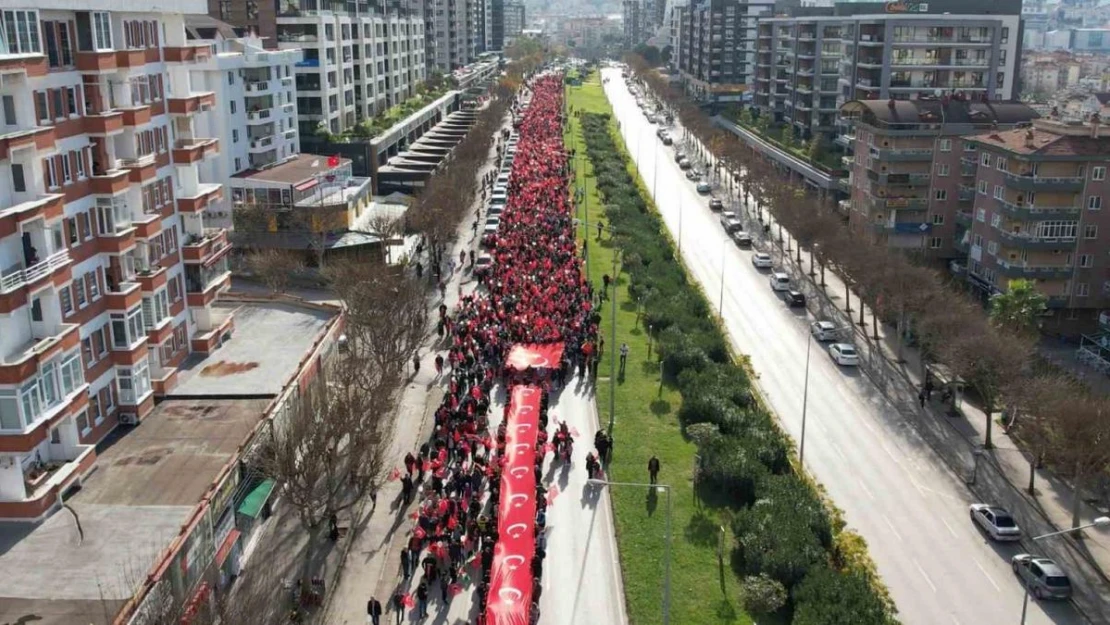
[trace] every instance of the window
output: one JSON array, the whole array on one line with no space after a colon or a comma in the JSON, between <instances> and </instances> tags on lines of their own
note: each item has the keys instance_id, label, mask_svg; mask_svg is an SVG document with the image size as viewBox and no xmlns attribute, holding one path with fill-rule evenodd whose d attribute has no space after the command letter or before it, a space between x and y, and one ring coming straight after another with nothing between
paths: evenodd
<instances>
[{"instance_id":1,"label":"window","mask_svg":"<svg viewBox=\"0 0 1110 625\"><path fill-rule=\"evenodd\" d=\"M239 140L239 134L238 129L233 129L232 131L232 135L233 143L237 143Z\"/></svg>"},{"instance_id":2,"label":"window","mask_svg":"<svg viewBox=\"0 0 1110 625\"><path fill-rule=\"evenodd\" d=\"M94 33L94 45L96 50L109 50L113 49L111 34L111 28L110 17L107 12L94 12L92 15L93 19Z\"/></svg>"},{"instance_id":3,"label":"window","mask_svg":"<svg viewBox=\"0 0 1110 625\"><path fill-rule=\"evenodd\" d=\"M1088 210L1101 210L1101 196L1090 196L1088 199Z\"/></svg>"},{"instance_id":4,"label":"window","mask_svg":"<svg viewBox=\"0 0 1110 625\"><path fill-rule=\"evenodd\" d=\"M1092 168L1092 180L1099 181L1104 180L1106 175L1106 166L1096 166Z\"/></svg>"},{"instance_id":5,"label":"window","mask_svg":"<svg viewBox=\"0 0 1110 625\"><path fill-rule=\"evenodd\" d=\"M143 361L134 367L117 369L117 378L121 402L128 404L135 404L150 392L150 379L147 361Z\"/></svg>"},{"instance_id":6,"label":"window","mask_svg":"<svg viewBox=\"0 0 1110 625\"><path fill-rule=\"evenodd\" d=\"M993 213L991 217L991 226L998 229L1001 225L1001 215L997 213Z\"/></svg>"},{"instance_id":7,"label":"window","mask_svg":"<svg viewBox=\"0 0 1110 625\"><path fill-rule=\"evenodd\" d=\"M947 201L947 190L943 189L936 189L935 192L935 199L938 201Z\"/></svg>"},{"instance_id":8,"label":"window","mask_svg":"<svg viewBox=\"0 0 1110 625\"><path fill-rule=\"evenodd\" d=\"M1 15L3 23L3 34L0 49L8 54L42 54L42 49L40 39L38 14L36 10L4 10Z\"/></svg>"},{"instance_id":9,"label":"window","mask_svg":"<svg viewBox=\"0 0 1110 625\"><path fill-rule=\"evenodd\" d=\"M1093 266L1093 255L1089 254L1081 254L1079 257L1079 266L1083 268L1089 268Z\"/></svg>"},{"instance_id":10,"label":"window","mask_svg":"<svg viewBox=\"0 0 1110 625\"><path fill-rule=\"evenodd\" d=\"M950 152L952 147L952 139L941 139L939 142L939 150L942 152Z\"/></svg>"},{"instance_id":11,"label":"window","mask_svg":"<svg viewBox=\"0 0 1110 625\"><path fill-rule=\"evenodd\" d=\"M85 149L76 152L76 167L78 179L82 180L87 177L85 163Z\"/></svg>"},{"instance_id":12,"label":"window","mask_svg":"<svg viewBox=\"0 0 1110 625\"><path fill-rule=\"evenodd\" d=\"M939 237L932 237L929 241L929 249L940 249L942 246L942 239Z\"/></svg>"},{"instance_id":13,"label":"window","mask_svg":"<svg viewBox=\"0 0 1110 625\"><path fill-rule=\"evenodd\" d=\"M231 100L230 103L230 112L233 116L236 113L237 109L235 100Z\"/></svg>"},{"instance_id":14,"label":"window","mask_svg":"<svg viewBox=\"0 0 1110 625\"><path fill-rule=\"evenodd\" d=\"M1088 224L1084 226L1084 239L1096 239L1098 232L1098 226L1094 224Z\"/></svg>"},{"instance_id":15,"label":"window","mask_svg":"<svg viewBox=\"0 0 1110 625\"><path fill-rule=\"evenodd\" d=\"M996 199L1003 200L1004 198L1004 188L1000 185L995 185L993 197Z\"/></svg>"},{"instance_id":16,"label":"window","mask_svg":"<svg viewBox=\"0 0 1110 625\"><path fill-rule=\"evenodd\" d=\"M1078 223L1075 221L1051 220L1053 221L1044 221L1036 223L1035 234L1036 238L1055 238L1074 239L1076 235Z\"/></svg>"},{"instance_id":17,"label":"window","mask_svg":"<svg viewBox=\"0 0 1110 625\"><path fill-rule=\"evenodd\" d=\"M991 159L990 154L985 153L981 155L980 164L985 167L989 168L991 163Z\"/></svg>"},{"instance_id":18,"label":"window","mask_svg":"<svg viewBox=\"0 0 1110 625\"><path fill-rule=\"evenodd\" d=\"M982 245L982 236L978 234L975 234L973 238L973 244L977 247L981 247Z\"/></svg>"},{"instance_id":19,"label":"window","mask_svg":"<svg viewBox=\"0 0 1110 625\"><path fill-rule=\"evenodd\" d=\"M230 85L234 85L234 81L235 77L234 72L230 71L228 73L228 84Z\"/></svg>"},{"instance_id":20,"label":"window","mask_svg":"<svg viewBox=\"0 0 1110 625\"><path fill-rule=\"evenodd\" d=\"M85 278L90 290L90 297L93 302L100 298L100 289L96 271L86 273Z\"/></svg>"},{"instance_id":21,"label":"window","mask_svg":"<svg viewBox=\"0 0 1110 625\"><path fill-rule=\"evenodd\" d=\"M72 297L69 288L67 287L60 290L59 295L60 302L64 318L73 314L73 308Z\"/></svg>"},{"instance_id":22,"label":"window","mask_svg":"<svg viewBox=\"0 0 1110 625\"><path fill-rule=\"evenodd\" d=\"M963 148L965 152L973 152L977 151L977 147L974 143L968 142L963 142Z\"/></svg>"},{"instance_id":23,"label":"window","mask_svg":"<svg viewBox=\"0 0 1110 625\"><path fill-rule=\"evenodd\" d=\"M72 174L70 162L70 158L68 154L64 154L61 158L62 168L62 176L63 184L69 185L72 181Z\"/></svg>"},{"instance_id":24,"label":"window","mask_svg":"<svg viewBox=\"0 0 1110 625\"><path fill-rule=\"evenodd\" d=\"M986 213L985 208L978 208L976 212L976 217L977 221L985 223L986 219Z\"/></svg>"},{"instance_id":25,"label":"window","mask_svg":"<svg viewBox=\"0 0 1110 625\"><path fill-rule=\"evenodd\" d=\"M1075 295L1078 297L1085 297L1089 296L1089 283L1077 283L1076 288Z\"/></svg>"},{"instance_id":26,"label":"window","mask_svg":"<svg viewBox=\"0 0 1110 625\"><path fill-rule=\"evenodd\" d=\"M978 183L978 193L986 195L988 192L988 183L984 180L980 180Z\"/></svg>"},{"instance_id":27,"label":"window","mask_svg":"<svg viewBox=\"0 0 1110 625\"><path fill-rule=\"evenodd\" d=\"M936 165L937 177L947 177L950 172L950 165L945 163L941 163Z\"/></svg>"},{"instance_id":28,"label":"window","mask_svg":"<svg viewBox=\"0 0 1110 625\"><path fill-rule=\"evenodd\" d=\"M139 306L125 314L117 313L111 313L112 344L114 348L125 349L145 337L142 315L142 307Z\"/></svg>"},{"instance_id":29,"label":"window","mask_svg":"<svg viewBox=\"0 0 1110 625\"><path fill-rule=\"evenodd\" d=\"M931 221L933 225L944 225L944 214L933 214L931 217Z\"/></svg>"},{"instance_id":30,"label":"window","mask_svg":"<svg viewBox=\"0 0 1110 625\"><path fill-rule=\"evenodd\" d=\"M54 189L59 187L58 177L56 172L55 163L53 158L48 158L43 160L46 185L48 189Z\"/></svg>"},{"instance_id":31,"label":"window","mask_svg":"<svg viewBox=\"0 0 1110 625\"><path fill-rule=\"evenodd\" d=\"M12 180L13 191L21 193L27 190L25 178L22 164L11 164L10 169Z\"/></svg>"},{"instance_id":32,"label":"window","mask_svg":"<svg viewBox=\"0 0 1110 625\"><path fill-rule=\"evenodd\" d=\"M1009 33L1009 27L1003 27L1001 30L1001 39L1000 43L1004 44L1008 43Z\"/></svg>"},{"instance_id":33,"label":"window","mask_svg":"<svg viewBox=\"0 0 1110 625\"><path fill-rule=\"evenodd\" d=\"M998 245L996 241L989 241L987 245L987 250L988 254L996 255L998 250Z\"/></svg>"},{"instance_id":34,"label":"window","mask_svg":"<svg viewBox=\"0 0 1110 625\"><path fill-rule=\"evenodd\" d=\"M74 296L78 305L78 308L84 308L87 304L86 294L84 282L84 278L78 277L79 278L74 278L73 283Z\"/></svg>"},{"instance_id":35,"label":"window","mask_svg":"<svg viewBox=\"0 0 1110 625\"><path fill-rule=\"evenodd\" d=\"M1007 160L999 155L996 160L996 168L1000 171L1007 171Z\"/></svg>"}]
</instances>

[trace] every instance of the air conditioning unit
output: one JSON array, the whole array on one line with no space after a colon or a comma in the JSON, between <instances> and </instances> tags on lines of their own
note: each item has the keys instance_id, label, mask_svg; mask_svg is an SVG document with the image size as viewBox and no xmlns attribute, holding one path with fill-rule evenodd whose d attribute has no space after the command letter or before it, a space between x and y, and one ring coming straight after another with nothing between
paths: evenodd
<instances>
[{"instance_id":1,"label":"air conditioning unit","mask_svg":"<svg viewBox=\"0 0 1110 625\"><path fill-rule=\"evenodd\" d=\"M119 422L124 425L128 425L133 426L138 425L139 421L137 415L134 413L121 413L119 416Z\"/></svg>"}]
</instances>

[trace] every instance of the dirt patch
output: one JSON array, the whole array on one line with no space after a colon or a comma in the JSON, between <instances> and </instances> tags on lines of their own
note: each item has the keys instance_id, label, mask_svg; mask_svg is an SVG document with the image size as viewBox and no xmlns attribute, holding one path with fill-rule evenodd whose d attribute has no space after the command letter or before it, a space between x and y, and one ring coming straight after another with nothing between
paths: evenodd
<instances>
[{"instance_id":1,"label":"dirt patch","mask_svg":"<svg viewBox=\"0 0 1110 625\"><path fill-rule=\"evenodd\" d=\"M238 363L234 362L220 361L207 365L200 371L199 375L203 377L222 377L235 374L243 373L253 370L259 366L257 362Z\"/></svg>"}]
</instances>

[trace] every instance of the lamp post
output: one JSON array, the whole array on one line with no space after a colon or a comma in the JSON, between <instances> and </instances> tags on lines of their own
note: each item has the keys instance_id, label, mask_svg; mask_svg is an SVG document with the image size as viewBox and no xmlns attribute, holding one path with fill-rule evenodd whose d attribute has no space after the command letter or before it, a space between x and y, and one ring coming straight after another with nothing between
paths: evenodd
<instances>
[{"instance_id":1,"label":"lamp post","mask_svg":"<svg viewBox=\"0 0 1110 625\"><path fill-rule=\"evenodd\" d=\"M813 333L811 330L808 335L807 343L803 391L803 400L802 413L801 432L799 446L799 464L804 465L804 456L805 440L806 422L808 399L808 382L810 362L811 347L813 343ZM848 326L839 326L831 330L832 333L838 334L848 328Z\"/></svg>"},{"instance_id":2,"label":"lamp post","mask_svg":"<svg viewBox=\"0 0 1110 625\"><path fill-rule=\"evenodd\" d=\"M666 494L666 509L664 572L664 583L662 617L662 625L669 625L671 584L670 575L672 540L672 515L671 486L662 484L652 484L621 482L612 482L603 480L589 479L587 483L599 486L623 486L656 489L663 489Z\"/></svg>"},{"instance_id":3,"label":"lamp post","mask_svg":"<svg viewBox=\"0 0 1110 625\"><path fill-rule=\"evenodd\" d=\"M1094 519L1091 523L1068 529L1049 533L1037 536L1032 539L1034 543L1039 540L1060 535L1071 533L1094 527L1105 527L1110 526L1110 517L1102 516ZM1029 584L1023 578L1024 592L1020 625L1025 625L1026 619L1029 595Z\"/></svg>"}]
</instances>

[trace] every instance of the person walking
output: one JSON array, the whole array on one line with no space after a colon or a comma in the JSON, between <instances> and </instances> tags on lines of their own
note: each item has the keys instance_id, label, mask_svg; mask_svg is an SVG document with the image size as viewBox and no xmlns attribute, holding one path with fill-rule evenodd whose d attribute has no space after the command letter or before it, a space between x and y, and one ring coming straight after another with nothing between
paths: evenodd
<instances>
[{"instance_id":1,"label":"person walking","mask_svg":"<svg viewBox=\"0 0 1110 625\"><path fill-rule=\"evenodd\" d=\"M654 485L657 484L657 477L660 470L660 462L654 454L649 460L648 465L650 484Z\"/></svg>"},{"instance_id":2,"label":"person walking","mask_svg":"<svg viewBox=\"0 0 1110 625\"><path fill-rule=\"evenodd\" d=\"M419 353L413 355L413 373L414 377L419 373L420 365L420 357Z\"/></svg>"},{"instance_id":3,"label":"person walking","mask_svg":"<svg viewBox=\"0 0 1110 625\"><path fill-rule=\"evenodd\" d=\"M626 365L626 361L629 353L629 347L626 342L621 344L620 351L620 359L619 363L620 373L623 376L625 372Z\"/></svg>"},{"instance_id":4,"label":"person walking","mask_svg":"<svg viewBox=\"0 0 1110 625\"><path fill-rule=\"evenodd\" d=\"M410 473L402 476L401 480L402 490L402 497L403 505L407 506L411 504L413 498L414 484Z\"/></svg>"},{"instance_id":5,"label":"person walking","mask_svg":"<svg viewBox=\"0 0 1110 625\"><path fill-rule=\"evenodd\" d=\"M418 605L418 618L426 618L428 614L427 610L428 596L428 584L426 580L422 580L419 585L416 592Z\"/></svg>"},{"instance_id":6,"label":"person walking","mask_svg":"<svg viewBox=\"0 0 1110 625\"><path fill-rule=\"evenodd\" d=\"M383 612L381 603L374 597L371 597L367 605L368 625L380 625L380 618Z\"/></svg>"},{"instance_id":7,"label":"person walking","mask_svg":"<svg viewBox=\"0 0 1110 625\"><path fill-rule=\"evenodd\" d=\"M412 571L412 554L407 546L401 549L400 555L403 580L407 580L411 577Z\"/></svg>"},{"instance_id":8,"label":"person walking","mask_svg":"<svg viewBox=\"0 0 1110 625\"><path fill-rule=\"evenodd\" d=\"M391 608L396 615L396 625L402 625L405 606L405 595L402 588L398 587L391 601Z\"/></svg>"}]
</instances>

